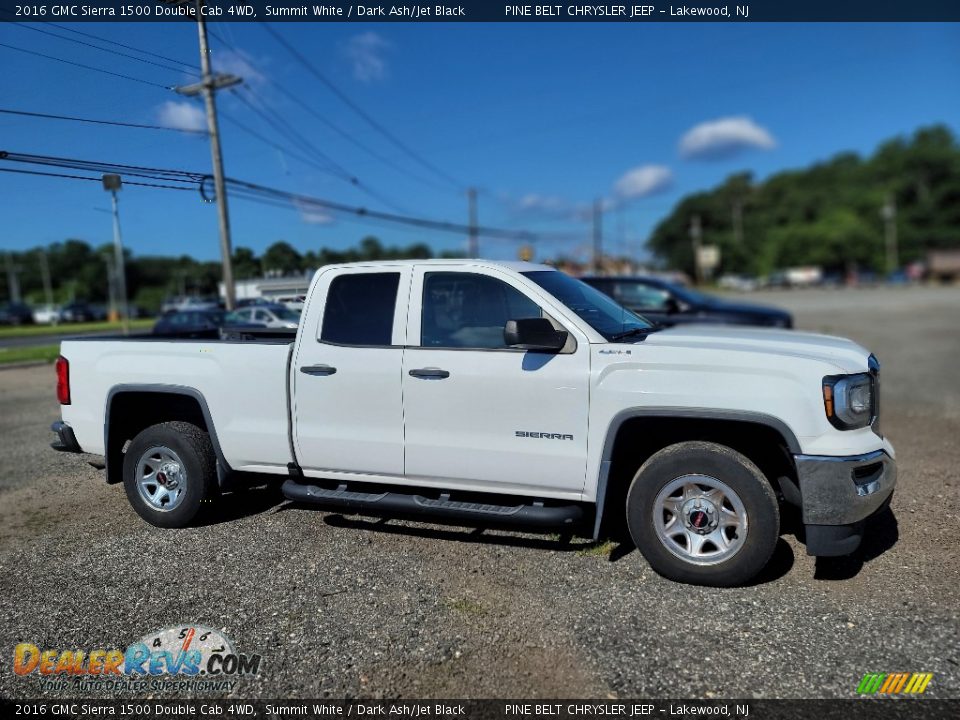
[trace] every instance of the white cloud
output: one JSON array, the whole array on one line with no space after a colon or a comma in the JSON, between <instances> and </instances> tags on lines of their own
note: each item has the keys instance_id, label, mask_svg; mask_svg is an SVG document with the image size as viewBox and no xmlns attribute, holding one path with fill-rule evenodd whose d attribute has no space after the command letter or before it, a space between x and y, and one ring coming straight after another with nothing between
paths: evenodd
<instances>
[{"instance_id":1,"label":"white cloud","mask_svg":"<svg viewBox=\"0 0 960 720\"><path fill-rule=\"evenodd\" d=\"M304 223L318 225L325 225L332 224L334 220L333 216L320 206L314 204L303 200L294 199L293 204L299 212L301 219Z\"/></svg>"},{"instance_id":2,"label":"white cloud","mask_svg":"<svg viewBox=\"0 0 960 720\"><path fill-rule=\"evenodd\" d=\"M557 196L547 196L534 193L528 193L519 199L516 204L518 210L524 212L545 212L550 213L563 212L569 209L568 202Z\"/></svg>"},{"instance_id":3,"label":"white cloud","mask_svg":"<svg viewBox=\"0 0 960 720\"><path fill-rule=\"evenodd\" d=\"M205 115L198 105L185 101L167 101L160 108L158 112L159 123L165 125L188 131L206 130L207 125Z\"/></svg>"},{"instance_id":4,"label":"white cloud","mask_svg":"<svg viewBox=\"0 0 960 720\"><path fill-rule=\"evenodd\" d=\"M243 79L244 83L251 86L259 86L267 83L267 77L256 67L254 58L243 51L222 50L211 56L214 69L218 72L235 75Z\"/></svg>"},{"instance_id":5,"label":"white cloud","mask_svg":"<svg viewBox=\"0 0 960 720\"><path fill-rule=\"evenodd\" d=\"M617 196L622 199L628 199L645 197L666 190L673 182L673 173L668 167L659 165L642 165L628 171L617 180L614 186Z\"/></svg>"},{"instance_id":6,"label":"white cloud","mask_svg":"<svg viewBox=\"0 0 960 720\"><path fill-rule=\"evenodd\" d=\"M352 37L348 40L343 48L343 53L352 65L353 74L356 79L365 82L370 82L384 79L387 74L387 65L383 54L390 47L390 43L376 32L368 31Z\"/></svg>"},{"instance_id":7,"label":"white cloud","mask_svg":"<svg viewBox=\"0 0 960 720\"><path fill-rule=\"evenodd\" d=\"M749 148L770 149L776 147L776 141L768 130L757 124L748 116L736 116L716 119L698 124L685 133L680 141L680 152L683 157L713 159L729 157Z\"/></svg>"}]
</instances>

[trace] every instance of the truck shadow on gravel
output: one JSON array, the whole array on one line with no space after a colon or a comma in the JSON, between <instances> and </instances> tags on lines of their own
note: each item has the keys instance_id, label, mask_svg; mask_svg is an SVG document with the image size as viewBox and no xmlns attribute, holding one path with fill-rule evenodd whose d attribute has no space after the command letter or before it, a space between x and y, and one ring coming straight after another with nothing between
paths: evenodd
<instances>
[{"instance_id":1,"label":"truck shadow on gravel","mask_svg":"<svg viewBox=\"0 0 960 720\"><path fill-rule=\"evenodd\" d=\"M239 487L222 494L216 501L216 507L213 512L200 515L194 523L197 527L222 524L265 513L278 508L286 501L281 492L279 483L270 483L265 485L249 487Z\"/></svg>"},{"instance_id":2,"label":"truck shadow on gravel","mask_svg":"<svg viewBox=\"0 0 960 720\"><path fill-rule=\"evenodd\" d=\"M893 547L899 539L898 523L893 512L889 508L868 520L864 530L864 538L859 548L849 556L817 558L814 578L820 580L848 580L858 575L865 565Z\"/></svg>"},{"instance_id":3,"label":"truck shadow on gravel","mask_svg":"<svg viewBox=\"0 0 960 720\"><path fill-rule=\"evenodd\" d=\"M847 556L829 557L818 557L815 562L814 580L836 581L849 580L858 575L867 563L875 559L892 548L899 540L898 524L894 513L889 508L868 519L865 524L862 543L855 552ZM804 528L798 512L792 512L782 517L782 533L794 535L801 544L805 542Z\"/></svg>"},{"instance_id":4,"label":"truck shadow on gravel","mask_svg":"<svg viewBox=\"0 0 960 720\"><path fill-rule=\"evenodd\" d=\"M423 523L422 519L399 517L387 517L379 518L348 516L338 513L324 515L323 521L332 527L455 542L506 546L567 552L578 552L585 554L597 544L585 539L557 533L534 536L525 533L537 532L517 527L508 532L501 528L468 526L433 526L411 525L410 522ZM293 503L281 509L306 509L318 513L314 507Z\"/></svg>"},{"instance_id":5,"label":"truck shadow on gravel","mask_svg":"<svg viewBox=\"0 0 960 720\"><path fill-rule=\"evenodd\" d=\"M594 541L581 537L555 533L550 535L532 536L520 528L513 528L511 532L501 532L499 528L426 526L408 524L403 520L417 520L406 518L368 518L331 513L323 518L324 522L332 527L455 542L494 545L563 552L572 552L579 556L599 558L608 562L617 562L635 553L637 549L631 540L622 538ZM794 554L788 543L780 539L768 564L747 586L755 586L775 581L788 573L794 564ZM305 507L292 503L280 509L296 509ZM634 559L638 562L645 562L638 552Z\"/></svg>"}]
</instances>

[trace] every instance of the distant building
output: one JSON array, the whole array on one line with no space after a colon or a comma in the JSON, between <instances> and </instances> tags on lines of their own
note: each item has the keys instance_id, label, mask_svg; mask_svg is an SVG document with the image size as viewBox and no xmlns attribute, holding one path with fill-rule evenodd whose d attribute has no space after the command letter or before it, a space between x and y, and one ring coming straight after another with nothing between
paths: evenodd
<instances>
[{"instance_id":1,"label":"distant building","mask_svg":"<svg viewBox=\"0 0 960 720\"><path fill-rule=\"evenodd\" d=\"M960 280L960 249L953 250L942 250L930 251L927 256L927 265L928 275L930 278L946 282Z\"/></svg>"},{"instance_id":2,"label":"distant building","mask_svg":"<svg viewBox=\"0 0 960 720\"><path fill-rule=\"evenodd\" d=\"M304 295L306 294L315 271L308 271L302 275L283 277L266 277L245 279L235 281L235 291L237 300L262 298L273 301L278 301L282 298L286 298ZM219 283L218 287L219 297L226 298L223 283Z\"/></svg>"}]
</instances>

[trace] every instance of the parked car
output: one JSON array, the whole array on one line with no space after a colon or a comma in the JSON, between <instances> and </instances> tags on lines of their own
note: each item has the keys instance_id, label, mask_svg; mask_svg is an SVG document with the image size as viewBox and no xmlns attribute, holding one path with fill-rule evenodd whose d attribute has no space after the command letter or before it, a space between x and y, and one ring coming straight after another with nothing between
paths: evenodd
<instances>
[{"instance_id":1,"label":"parked car","mask_svg":"<svg viewBox=\"0 0 960 720\"><path fill-rule=\"evenodd\" d=\"M260 324L268 328L287 329L297 329L300 319L300 314L295 312L280 304L270 304L268 305L252 305L238 309L233 314L238 322Z\"/></svg>"},{"instance_id":2,"label":"parked car","mask_svg":"<svg viewBox=\"0 0 960 720\"><path fill-rule=\"evenodd\" d=\"M245 298L237 301L237 307L239 308L275 304L266 298L262 297L255 297L251 298Z\"/></svg>"},{"instance_id":3,"label":"parked car","mask_svg":"<svg viewBox=\"0 0 960 720\"><path fill-rule=\"evenodd\" d=\"M221 305L218 299L195 296L175 296L165 298L161 304L161 314L175 311L202 310L221 309Z\"/></svg>"},{"instance_id":4,"label":"parked car","mask_svg":"<svg viewBox=\"0 0 960 720\"><path fill-rule=\"evenodd\" d=\"M718 288L740 292L751 292L759 288L759 283L757 279L746 275L726 274L718 278L717 282Z\"/></svg>"},{"instance_id":5,"label":"parked car","mask_svg":"<svg viewBox=\"0 0 960 720\"><path fill-rule=\"evenodd\" d=\"M56 449L104 455L107 483L122 482L135 512L155 527L183 527L214 507L220 486L269 475L280 479L284 495L295 502L374 515L408 515L467 525L555 528L598 538L623 518L637 547L656 571L677 581L722 586L746 583L766 566L780 538L780 501L801 506L808 554L841 555L853 552L861 541L865 519L887 507L897 479L893 447L878 427L879 364L869 351L849 340L806 333L713 326L660 329L589 286L545 265L445 260L326 265L313 279L304 320L295 337L157 342L122 337L63 341L56 369L62 420L55 423Z\"/></svg>"},{"instance_id":6,"label":"parked car","mask_svg":"<svg viewBox=\"0 0 960 720\"><path fill-rule=\"evenodd\" d=\"M772 307L749 303L734 302L715 297L656 278L646 277L610 277L591 276L583 277L583 281L608 295L625 307L665 327L669 327L680 324L701 323L748 325L785 328L793 328L792 315L787 311Z\"/></svg>"},{"instance_id":7,"label":"parked car","mask_svg":"<svg viewBox=\"0 0 960 720\"><path fill-rule=\"evenodd\" d=\"M294 296L283 296L276 299L276 303L283 305L289 309L297 313L302 313L305 304L306 296L304 295L296 295Z\"/></svg>"},{"instance_id":8,"label":"parked car","mask_svg":"<svg viewBox=\"0 0 960 720\"><path fill-rule=\"evenodd\" d=\"M46 304L34 307L32 313L34 322L38 324L56 324L61 321L61 311L58 305Z\"/></svg>"},{"instance_id":9,"label":"parked car","mask_svg":"<svg viewBox=\"0 0 960 720\"><path fill-rule=\"evenodd\" d=\"M61 307L61 320L64 322L93 322L96 318L96 310L85 301L75 300Z\"/></svg>"},{"instance_id":10,"label":"parked car","mask_svg":"<svg viewBox=\"0 0 960 720\"><path fill-rule=\"evenodd\" d=\"M34 323L33 313L29 305L21 302L7 302L0 305L0 325L15 325L30 324Z\"/></svg>"},{"instance_id":11,"label":"parked car","mask_svg":"<svg viewBox=\"0 0 960 720\"><path fill-rule=\"evenodd\" d=\"M222 331L237 331L245 329L262 329L267 326L262 323L252 323L225 311L217 309L185 310L169 312L161 316L155 323L152 331L153 335L163 335L190 338L219 338Z\"/></svg>"}]
</instances>

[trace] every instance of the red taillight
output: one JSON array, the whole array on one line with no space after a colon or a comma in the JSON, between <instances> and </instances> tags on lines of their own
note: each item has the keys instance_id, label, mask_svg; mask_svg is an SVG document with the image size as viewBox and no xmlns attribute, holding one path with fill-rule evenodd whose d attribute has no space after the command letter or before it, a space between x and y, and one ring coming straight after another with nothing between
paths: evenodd
<instances>
[{"instance_id":1,"label":"red taillight","mask_svg":"<svg viewBox=\"0 0 960 720\"><path fill-rule=\"evenodd\" d=\"M69 364L67 359L60 355L56 361L57 389L57 399L61 405L67 405L71 404L69 376Z\"/></svg>"}]
</instances>

